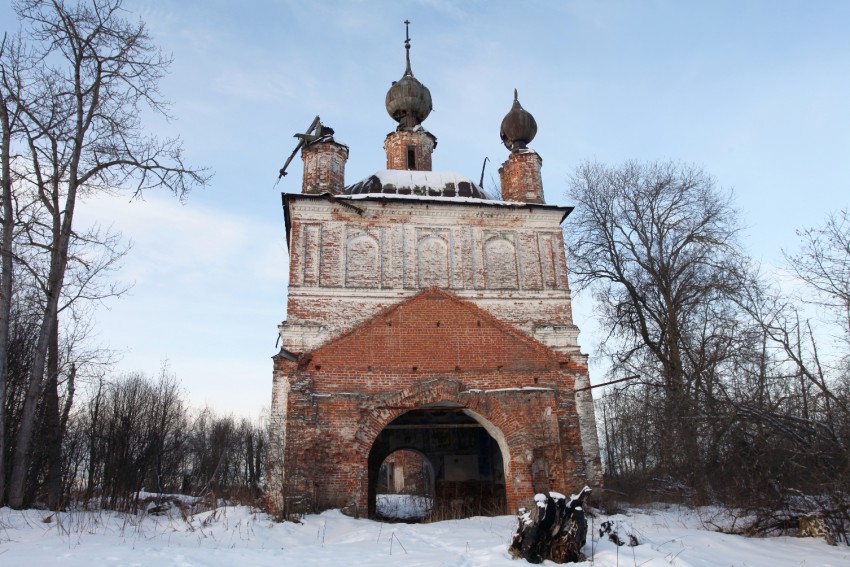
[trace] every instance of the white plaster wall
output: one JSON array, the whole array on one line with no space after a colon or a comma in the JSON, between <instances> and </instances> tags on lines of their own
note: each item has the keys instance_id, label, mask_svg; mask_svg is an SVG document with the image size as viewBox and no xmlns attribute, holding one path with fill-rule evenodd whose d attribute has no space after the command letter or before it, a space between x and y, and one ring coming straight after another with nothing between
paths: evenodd
<instances>
[{"instance_id":1,"label":"white plaster wall","mask_svg":"<svg viewBox=\"0 0 850 567\"><path fill-rule=\"evenodd\" d=\"M431 286L445 287L551 347L578 354L577 330L573 324L560 223L564 210L511 206L473 205L433 200L394 201L361 199L346 201L362 212L324 198L290 200L290 247L291 255L288 315L280 330L284 347L293 352L309 351L396 302Z\"/></svg>"}]
</instances>

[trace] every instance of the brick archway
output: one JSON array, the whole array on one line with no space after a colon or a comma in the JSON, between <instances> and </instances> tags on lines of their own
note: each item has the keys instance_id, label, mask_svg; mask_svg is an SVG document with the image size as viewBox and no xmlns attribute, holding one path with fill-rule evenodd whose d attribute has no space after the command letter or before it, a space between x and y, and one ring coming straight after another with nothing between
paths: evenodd
<instances>
[{"instance_id":1,"label":"brick archway","mask_svg":"<svg viewBox=\"0 0 850 567\"><path fill-rule=\"evenodd\" d=\"M377 488L381 478L380 465L392 454L400 450L413 450L424 456L432 465L434 484L431 512L440 518L463 517L474 515L500 515L504 513L506 501L504 443L500 443L488 432L493 430L500 439L502 434L482 417L456 403L440 403L420 407L405 412L391 422L380 432L370 450L367 459L368 500L366 509L371 517L376 515Z\"/></svg>"},{"instance_id":2,"label":"brick archway","mask_svg":"<svg viewBox=\"0 0 850 567\"><path fill-rule=\"evenodd\" d=\"M480 390L467 390L460 379L435 379L418 383L414 386L404 389L394 396L386 399L383 404L365 413L361 418L355 440L364 454L370 449L376 437L385 426L404 413L413 409L421 409L438 404L454 403L471 411L489 424L485 425L501 432L505 439L510 438L510 432L514 430L518 434L522 434L522 430L512 425L509 414L501 411L500 404Z\"/></svg>"},{"instance_id":3,"label":"brick archway","mask_svg":"<svg viewBox=\"0 0 850 567\"><path fill-rule=\"evenodd\" d=\"M413 387L405 389L361 417L355 439L358 453L366 457L357 500L359 508L374 513L374 480L377 470L386 455L374 452L374 445L380 434L394 421L408 412L452 408L464 414L479 424L493 440L499 449L502 463L502 473L505 483L504 494L505 508L510 510L516 507L518 500L516 492L509 487L513 482L512 470L524 477L524 473L515 469L526 469L521 461L523 449L527 443L528 433L516 419L511 419L510 411L516 408L502 407L501 403L485 392L466 389L462 381L455 379L436 379L419 383Z\"/></svg>"},{"instance_id":4,"label":"brick archway","mask_svg":"<svg viewBox=\"0 0 850 567\"><path fill-rule=\"evenodd\" d=\"M421 519L428 515L433 508L435 493L435 471L430 457L414 445L395 448L385 457L380 465L377 481L376 500L384 496L383 510L380 502L376 502L378 516L389 519L414 520Z\"/></svg>"}]
</instances>

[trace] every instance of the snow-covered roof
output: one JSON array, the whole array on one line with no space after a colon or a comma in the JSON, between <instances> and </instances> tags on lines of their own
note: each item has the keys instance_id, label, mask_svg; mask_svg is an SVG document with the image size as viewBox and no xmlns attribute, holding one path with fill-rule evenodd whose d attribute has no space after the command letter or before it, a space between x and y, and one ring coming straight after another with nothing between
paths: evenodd
<instances>
[{"instance_id":1,"label":"snow-covered roof","mask_svg":"<svg viewBox=\"0 0 850 567\"><path fill-rule=\"evenodd\" d=\"M450 172L417 171L405 170L381 170L363 180L346 187L344 191L344 195L374 194L415 195L415 196L487 199L482 189L470 179L462 174Z\"/></svg>"}]
</instances>

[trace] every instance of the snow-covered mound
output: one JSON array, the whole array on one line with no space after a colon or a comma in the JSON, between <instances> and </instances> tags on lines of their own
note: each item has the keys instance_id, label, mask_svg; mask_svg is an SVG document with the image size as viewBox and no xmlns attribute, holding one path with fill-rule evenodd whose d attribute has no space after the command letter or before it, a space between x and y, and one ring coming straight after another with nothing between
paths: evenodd
<instances>
[{"instance_id":1,"label":"snow-covered mound","mask_svg":"<svg viewBox=\"0 0 850 567\"><path fill-rule=\"evenodd\" d=\"M188 517L188 521L168 516L130 516L107 512L76 512L56 514L40 511L13 511L7 508L0 509L0 565L34 567L53 565L80 567L154 565L158 567L239 567L329 565L392 567L405 566L520 566L526 563L512 560L506 551L517 521L511 516L473 518L424 524L389 524L346 517L336 510L305 517L302 523L273 523L266 515L245 507L226 507ZM820 540L783 537L751 539L706 530L707 525L720 524L719 511L703 509L695 511L676 507L594 518L585 554L593 556L594 566L700 566L715 565L786 566L797 565L850 566L850 547L829 546ZM618 547L598 532L602 521L610 521L625 541L633 534L640 545Z\"/></svg>"}]
</instances>

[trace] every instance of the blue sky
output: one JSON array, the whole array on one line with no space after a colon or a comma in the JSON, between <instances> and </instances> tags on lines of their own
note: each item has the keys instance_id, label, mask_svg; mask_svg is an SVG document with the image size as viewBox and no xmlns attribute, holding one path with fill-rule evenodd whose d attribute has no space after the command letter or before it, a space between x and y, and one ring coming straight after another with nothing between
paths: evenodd
<instances>
[{"instance_id":1,"label":"blue sky","mask_svg":"<svg viewBox=\"0 0 850 567\"><path fill-rule=\"evenodd\" d=\"M673 160L700 164L733 192L747 227L744 242L751 255L769 267L782 264L781 250L796 248L796 229L820 224L827 213L850 202L850 2L748 2L470 1L294 1L260 2L128 0L127 7L145 19L156 42L175 59L163 86L177 121L150 121L152 132L182 135L190 160L215 170L213 182L182 205L164 195L148 194L144 202L128 203L127 197L89 200L81 209L80 221L112 223L135 243L120 276L136 284L129 295L98 311L99 340L123 353L122 368L154 373L165 358L196 404L252 416L268 405L277 326L285 317L287 257L279 192L300 190L300 158L292 163L290 174L275 188L277 172L295 144L291 134L304 130L317 113L351 149L345 181L354 182L385 166L382 140L395 126L383 107L386 90L404 72L404 19L411 20L413 73L431 90L435 110L424 124L440 140L434 155L434 170L457 171L477 180L484 157L489 157L485 186L507 156L498 135L500 121L510 107L514 87L539 124L533 146L542 157L546 202L564 205L568 174L582 161ZM576 322L587 331L589 310L580 296ZM580 337L585 352L594 350L593 331ZM13 19L8 3L0 12L6 30Z\"/></svg>"}]
</instances>

